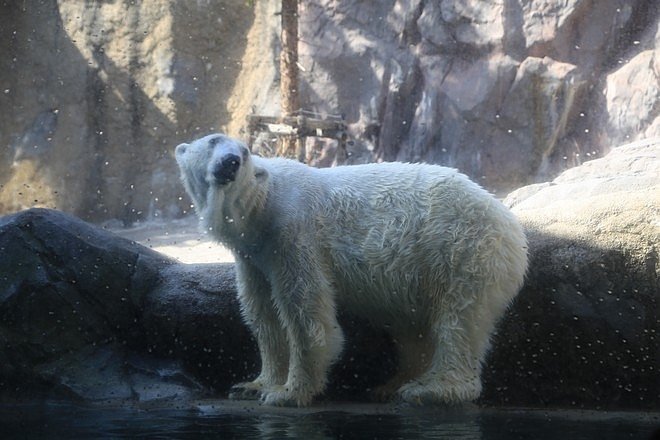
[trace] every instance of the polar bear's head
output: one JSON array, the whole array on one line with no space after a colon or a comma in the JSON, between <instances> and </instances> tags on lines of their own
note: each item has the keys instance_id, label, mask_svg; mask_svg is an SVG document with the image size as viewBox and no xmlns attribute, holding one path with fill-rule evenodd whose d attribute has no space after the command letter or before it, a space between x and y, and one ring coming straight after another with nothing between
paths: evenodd
<instances>
[{"instance_id":1,"label":"polar bear's head","mask_svg":"<svg viewBox=\"0 0 660 440\"><path fill-rule=\"evenodd\" d=\"M223 195L236 187L242 188L250 185L250 180L254 178L255 172L249 151L243 143L222 134L212 134L191 142L178 145L175 150L175 156L181 172L181 177L186 190L193 200L198 213L204 211L210 202L209 198L211 193Z\"/></svg>"}]
</instances>

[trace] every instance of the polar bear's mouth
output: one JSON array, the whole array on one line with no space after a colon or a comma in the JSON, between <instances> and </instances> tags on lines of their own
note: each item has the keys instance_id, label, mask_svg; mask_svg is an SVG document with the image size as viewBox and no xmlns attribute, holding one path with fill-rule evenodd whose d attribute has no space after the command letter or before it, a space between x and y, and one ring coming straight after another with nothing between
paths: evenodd
<instances>
[{"instance_id":1,"label":"polar bear's mouth","mask_svg":"<svg viewBox=\"0 0 660 440\"><path fill-rule=\"evenodd\" d=\"M212 170L212 174L217 185L225 185L234 181L241 164L241 158L237 155L229 153L225 155L214 164Z\"/></svg>"}]
</instances>

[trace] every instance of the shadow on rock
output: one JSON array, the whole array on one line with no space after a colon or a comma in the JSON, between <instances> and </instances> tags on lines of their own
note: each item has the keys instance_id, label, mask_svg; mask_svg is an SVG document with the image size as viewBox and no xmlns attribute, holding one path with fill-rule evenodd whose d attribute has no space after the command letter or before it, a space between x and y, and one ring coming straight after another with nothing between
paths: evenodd
<instances>
[{"instance_id":1,"label":"shadow on rock","mask_svg":"<svg viewBox=\"0 0 660 440\"><path fill-rule=\"evenodd\" d=\"M233 264L182 265L151 250L55 210L32 209L0 219L0 252L11 257L0 260L0 394L5 397L32 398L38 396L113 402L119 400L146 402L224 394L232 384L255 377L260 365L256 344L242 321L236 296ZM392 371L391 346L386 335L345 317L343 325L356 328L346 345L345 358L332 374L335 392L328 394L335 398L364 397L363 391L385 380Z\"/></svg>"}]
</instances>

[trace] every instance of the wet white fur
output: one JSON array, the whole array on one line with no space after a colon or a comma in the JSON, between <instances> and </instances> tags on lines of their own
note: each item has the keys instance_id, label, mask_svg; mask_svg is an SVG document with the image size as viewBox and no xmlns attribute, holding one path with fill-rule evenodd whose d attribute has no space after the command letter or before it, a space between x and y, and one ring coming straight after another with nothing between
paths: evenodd
<instances>
[{"instance_id":1,"label":"wet white fur","mask_svg":"<svg viewBox=\"0 0 660 440\"><path fill-rule=\"evenodd\" d=\"M259 397L267 404L306 405L325 388L329 366L340 354L343 337L335 315L338 306L388 329L398 343L401 370L384 389L411 403L454 403L476 399L481 391L480 371L494 326L521 286L527 265L526 242L522 229L512 214L496 199L456 170L433 165L388 163L317 169L289 160L263 158L246 154L235 181L224 186L214 185L210 166L227 152L239 155L247 150L240 142L221 135L211 135L177 148L177 158L185 185L194 201L203 226L232 249L236 258L239 297L244 318L257 338L262 361L261 374L252 382L237 385L234 398ZM190 185L193 178L203 178L207 185ZM209 147L209 140L222 136L214 147Z\"/></svg>"}]
</instances>

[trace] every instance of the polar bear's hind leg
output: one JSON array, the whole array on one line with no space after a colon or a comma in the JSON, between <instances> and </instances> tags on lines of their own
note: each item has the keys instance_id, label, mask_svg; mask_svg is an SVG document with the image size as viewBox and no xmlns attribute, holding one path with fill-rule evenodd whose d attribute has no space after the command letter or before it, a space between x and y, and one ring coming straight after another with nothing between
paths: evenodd
<instances>
[{"instance_id":1,"label":"polar bear's hind leg","mask_svg":"<svg viewBox=\"0 0 660 440\"><path fill-rule=\"evenodd\" d=\"M452 285L446 301L458 301L451 305L445 303L437 315L431 330L433 339L434 351L429 368L418 378L402 386L398 391L399 397L403 400L412 404L420 405L432 403L451 404L476 400L479 396L482 389L480 376L483 362L490 347L490 337L499 319L504 313L511 299L517 292L521 278L516 277L511 284L485 283L479 288L479 283L456 283ZM464 300L473 297L472 301Z\"/></svg>"}]
</instances>

